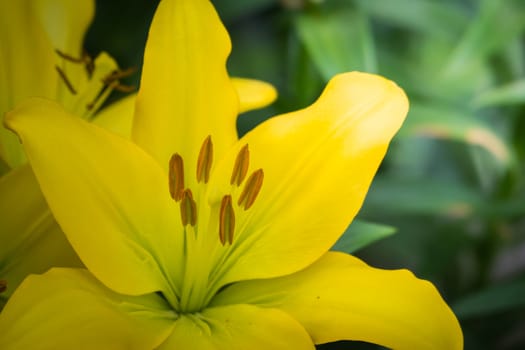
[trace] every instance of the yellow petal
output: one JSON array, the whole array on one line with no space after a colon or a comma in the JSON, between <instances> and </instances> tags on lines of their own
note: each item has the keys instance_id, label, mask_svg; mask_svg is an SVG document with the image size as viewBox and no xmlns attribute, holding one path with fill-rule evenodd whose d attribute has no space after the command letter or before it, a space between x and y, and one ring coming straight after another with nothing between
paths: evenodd
<instances>
[{"instance_id":1,"label":"yellow petal","mask_svg":"<svg viewBox=\"0 0 525 350\"><path fill-rule=\"evenodd\" d=\"M22 349L49 350L84 349L135 349L140 350L156 348L168 335L173 326L175 315L171 312L163 299L155 294L137 297L127 297L114 293L99 282L87 270L77 269L53 269L43 275L33 275L26 279L15 293L0 315L0 348L6 350Z\"/></svg>"},{"instance_id":2,"label":"yellow petal","mask_svg":"<svg viewBox=\"0 0 525 350\"><path fill-rule=\"evenodd\" d=\"M248 111L265 107L274 102L277 97L277 90L270 84L262 81L243 78L233 78L232 81L239 97L239 114Z\"/></svg>"},{"instance_id":3,"label":"yellow petal","mask_svg":"<svg viewBox=\"0 0 525 350\"><path fill-rule=\"evenodd\" d=\"M215 157L219 158L237 139L235 120L238 112L238 99L226 70L226 60L231 48L229 37L211 3L207 0L167 0L160 3L151 26L145 51L144 64L140 89L138 94L133 129L133 139L156 159L166 169L172 153L178 153L184 158L186 177L189 187L196 183L195 174L198 153L202 143L208 135L212 135Z\"/></svg>"},{"instance_id":4,"label":"yellow petal","mask_svg":"<svg viewBox=\"0 0 525 350\"><path fill-rule=\"evenodd\" d=\"M6 124L20 136L32 167L52 211L78 255L86 266L100 281L119 293L134 295L161 290L173 301L167 279L179 275L182 256L179 230L181 226L179 216L172 213L177 210L169 195L167 177L154 160L134 144L110 132L68 114L55 103L38 99L30 99L6 116ZM169 270L160 269L159 265Z\"/></svg>"},{"instance_id":5,"label":"yellow petal","mask_svg":"<svg viewBox=\"0 0 525 350\"><path fill-rule=\"evenodd\" d=\"M240 206L235 206L236 227L233 246L224 251L227 257L212 277L220 285L245 279L274 277L291 273L301 269L315 261L331 247L349 224L360 208L376 171L385 154L388 144L401 125L407 113L408 101L403 91L394 83L379 76L364 73L354 72L336 76L328 85L319 100L304 110L273 118L260 125L245 136L218 166L210 181L211 192L209 200L212 204L219 203L223 195L231 190L230 179L235 158L242 146L248 144L250 153L250 167L248 174L260 168L265 173L262 187L252 207L247 210ZM234 202L238 203L240 189L234 197Z\"/></svg>"},{"instance_id":6,"label":"yellow petal","mask_svg":"<svg viewBox=\"0 0 525 350\"><path fill-rule=\"evenodd\" d=\"M284 312L274 309L266 309L248 305L230 305L204 310L196 315L183 315L176 323L172 334L158 350L185 349L214 350L242 350L251 349L255 350L304 349L315 349L311 339L302 326Z\"/></svg>"},{"instance_id":7,"label":"yellow petal","mask_svg":"<svg viewBox=\"0 0 525 350\"><path fill-rule=\"evenodd\" d=\"M93 120L93 123L126 138L130 138L135 105L136 95L134 94L125 97L103 109L97 114Z\"/></svg>"},{"instance_id":8,"label":"yellow petal","mask_svg":"<svg viewBox=\"0 0 525 350\"><path fill-rule=\"evenodd\" d=\"M39 15L34 2L30 0L21 0L17 1L1 0L0 5L0 13L2 17L0 23L0 118L3 118L4 113L11 109L18 103L29 96L38 96L53 98L57 87L58 77L54 67L55 59L55 53L51 43L39 20ZM0 126L0 151L2 157L10 167L14 167L24 162L23 152L15 135Z\"/></svg>"},{"instance_id":9,"label":"yellow petal","mask_svg":"<svg viewBox=\"0 0 525 350\"><path fill-rule=\"evenodd\" d=\"M239 283L228 288L213 301L215 305L235 303L249 303L267 307L278 308L288 313L305 327L316 343L323 343L341 340L356 340L369 342L395 349L446 350L461 350L463 345L462 333L457 320L434 286L429 282L415 278L408 270L383 270L370 267L358 259L346 254L330 252L308 268L290 276L273 279Z\"/></svg>"},{"instance_id":10,"label":"yellow petal","mask_svg":"<svg viewBox=\"0 0 525 350\"><path fill-rule=\"evenodd\" d=\"M35 5L38 16L54 48L73 56L78 57L82 54L84 36L94 16L95 4L93 0L78 0L73 2L69 0L36 0Z\"/></svg>"},{"instance_id":11,"label":"yellow petal","mask_svg":"<svg viewBox=\"0 0 525 350\"><path fill-rule=\"evenodd\" d=\"M55 266L68 267L80 267L81 263L51 214L32 171L29 166L25 165L13 170L0 179L0 243L0 278L7 281L7 291L0 294L0 298L7 299L27 275L34 273L42 273Z\"/></svg>"}]
</instances>

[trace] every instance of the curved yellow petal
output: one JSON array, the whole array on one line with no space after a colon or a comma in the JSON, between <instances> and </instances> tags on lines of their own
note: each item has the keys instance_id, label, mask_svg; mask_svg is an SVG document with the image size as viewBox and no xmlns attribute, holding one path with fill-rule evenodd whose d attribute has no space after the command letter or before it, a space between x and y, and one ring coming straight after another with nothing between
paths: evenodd
<instances>
[{"instance_id":1,"label":"curved yellow petal","mask_svg":"<svg viewBox=\"0 0 525 350\"><path fill-rule=\"evenodd\" d=\"M238 189L233 198L236 221L233 243L220 258L222 262L211 277L219 285L246 279L275 277L298 271L316 260L331 247L349 224L360 208L376 171L386 152L389 142L402 124L408 109L408 102L403 90L392 82L380 76L356 72L336 76L330 82L317 102L303 110L273 118L262 124L243 137L217 168L210 181L210 204L220 203L222 196L231 191L230 179L233 165L241 147L249 145L249 174L261 168L263 172L262 187L252 206L246 211L242 201L238 204L244 185Z\"/></svg>"},{"instance_id":2,"label":"curved yellow petal","mask_svg":"<svg viewBox=\"0 0 525 350\"><path fill-rule=\"evenodd\" d=\"M182 245L179 231L181 227L179 215L174 215L177 209L169 195L167 177L154 160L134 144L110 132L68 114L55 103L38 99L30 99L6 116L6 124L18 134L51 210L77 253L88 269L104 284L119 293L136 295L162 290L170 300L174 300L173 292L168 285L169 279L178 276L182 257Z\"/></svg>"},{"instance_id":3,"label":"curved yellow petal","mask_svg":"<svg viewBox=\"0 0 525 350\"><path fill-rule=\"evenodd\" d=\"M407 270L383 270L370 267L358 259L346 254L329 252L318 261L304 270L289 276L274 279L243 282L235 284L228 288L213 301L215 305L235 303L250 303L265 307L278 308L286 312L296 319L305 327L317 344L342 340L356 340L370 342L394 349L404 350L460 350L463 346L462 334L458 321L437 290L431 283L416 278Z\"/></svg>"},{"instance_id":4,"label":"curved yellow petal","mask_svg":"<svg viewBox=\"0 0 525 350\"><path fill-rule=\"evenodd\" d=\"M64 53L77 57L81 56L83 49L82 45L85 34L93 18L95 9L95 4L94 0L78 0L73 2L69 0L36 0L35 3L36 10L43 27L50 39L54 49L57 49Z\"/></svg>"},{"instance_id":5,"label":"curved yellow petal","mask_svg":"<svg viewBox=\"0 0 525 350\"><path fill-rule=\"evenodd\" d=\"M315 349L311 339L302 326L284 312L274 309L265 309L250 305L229 305L215 308L206 309L196 315L184 315L176 322L172 335L157 349L161 350L182 349L217 350L243 350L247 349L260 350L310 349Z\"/></svg>"},{"instance_id":6,"label":"curved yellow petal","mask_svg":"<svg viewBox=\"0 0 525 350\"><path fill-rule=\"evenodd\" d=\"M34 273L42 273L53 267L80 267L82 264L51 214L32 171L29 166L25 165L13 170L0 179L0 243L0 279L7 280L7 290L0 294L0 298L7 299L27 275Z\"/></svg>"},{"instance_id":7,"label":"curved yellow petal","mask_svg":"<svg viewBox=\"0 0 525 350\"><path fill-rule=\"evenodd\" d=\"M131 135L132 124L135 105L136 96L135 94L129 95L115 102L98 112L93 120L93 123L124 137L129 139Z\"/></svg>"},{"instance_id":8,"label":"curved yellow petal","mask_svg":"<svg viewBox=\"0 0 525 350\"><path fill-rule=\"evenodd\" d=\"M133 349L140 350L156 348L169 334L173 326L175 317L161 297L155 294L136 297L127 297L114 293L99 282L88 271L81 269L53 269L43 275L34 275L27 278L15 293L0 315L0 348L6 350L22 349L49 350L84 349Z\"/></svg>"},{"instance_id":9,"label":"curved yellow petal","mask_svg":"<svg viewBox=\"0 0 525 350\"><path fill-rule=\"evenodd\" d=\"M239 113L240 113L265 107L274 102L277 97L277 91L271 84L261 81L252 79L240 78L232 78L232 81L239 97Z\"/></svg>"},{"instance_id":10,"label":"curved yellow petal","mask_svg":"<svg viewBox=\"0 0 525 350\"><path fill-rule=\"evenodd\" d=\"M172 153L178 153L184 158L187 185L196 184L195 174L198 152L207 135L212 135L214 147L214 158L218 159L237 139L235 120L238 112L238 99L226 70L226 60L231 48L229 37L211 3L207 0L165 0L160 3L153 20L146 45L141 85L138 95L133 128L133 139L156 159L166 170Z\"/></svg>"},{"instance_id":11,"label":"curved yellow petal","mask_svg":"<svg viewBox=\"0 0 525 350\"><path fill-rule=\"evenodd\" d=\"M54 65L56 57L51 43L39 20L39 16L34 1L28 0L11 1L7 0L0 0L0 118L3 118L4 113L11 109L18 103L29 96L37 96L53 98L57 87L58 77ZM25 162L23 152L15 135L0 126L0 154L11 168Z\"/></svg>"}]
</instances>

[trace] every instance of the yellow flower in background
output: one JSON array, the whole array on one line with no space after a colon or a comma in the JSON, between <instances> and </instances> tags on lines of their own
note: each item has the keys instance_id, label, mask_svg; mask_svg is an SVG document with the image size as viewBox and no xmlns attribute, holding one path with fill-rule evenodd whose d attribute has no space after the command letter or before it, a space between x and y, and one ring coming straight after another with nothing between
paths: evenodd
<instances>
[{"instance_id":1,"label":"yellow flower in background","mask_svg":"<svg viewBox=\"0 0 525 350\"><path fill-rule=\"evenodd\" d=\"M373 269L350 255L328 252L360 208L371 181L392 138L405 118L409 104L403 91L392 82L378 76L356 72L339 75L330 82L317 102L303 110L272 118L238 140L234 126L240 102L224 66L230 50L230 39L208 0L162 0L155 15L146 47L142 79L133 122L132 142L72 116L55 103L38 99L28 101L7 116L7 125L18 134L53 213L87 269L53 269L41 276L30 276L19 287L0 316L0 348L66 349L82 347L101 349L314 349L314 344L346 339L362 340L397 349L462 349L462 334L455 317L432 284L418 279L408 272Z\"/></svg>"}]
</instances>

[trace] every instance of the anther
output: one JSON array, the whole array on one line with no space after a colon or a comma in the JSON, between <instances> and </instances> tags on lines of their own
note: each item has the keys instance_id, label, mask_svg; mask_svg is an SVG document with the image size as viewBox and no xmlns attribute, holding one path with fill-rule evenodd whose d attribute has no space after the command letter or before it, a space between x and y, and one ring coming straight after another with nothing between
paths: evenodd
<instances>
[{"instance_id":1,"label":"anther","mask_svg":"<svg viewBox=\"0 0 525 350\"><path fill-rule=\"evenodd\" d=\"M184 190L184 182L183 161L182 157L178 154L173 154L169 162L169 168L168 172L169 182L169 189L172 199L179 201L182 199Z\"/></svg>"},{"instance_id":2,"label":"anther","mask_svg":"<svg viewBox=\"0 0 525 350\"><path fill-rule=\"evenodd\" d=\"M77 93L76 89L75 89L70 81L67 77L64 71L57 65L55 65L55 68L61 78L64 82L69 91L74 95L78 94Z\"/></svg>"},{"instance_id":3,"label":"anther","mask_svg":"<svg viewBox=\"0 0 525 350\"><path fill-rule=\"evenodd\" d=\"M0 280L0 293L4 292L7 288L7 281L5 280Z\"/></svg>"},{"instance_id":4,"label":"anther","mask_svg":"<svg viewBox=\"0 0 525 350\"><path fill-rule=\"evenodd\" d=\"M201 147L198 158L197 163L197 173L196 171L197 180L199 183L203 181L206 183L208 182L212 164L213 158L213 144L211 140L211 135L209 135L204 141Z\"/></svg>"},{"instance_id":5,"label":"anther","mask_svg":"<svg viewBox=\"0 0 525 350\"><path fill-rule=\"evenodd\" d=\"M232 173L230 183L231 185L235 184L239 187L246 176L248 170L249 164L249 151L247 143L246 145L242 147L237 156Z\"/></svg>"},{"instance_id":6,"label":"anther","mask_svg":"<svg viewBox=\"0 0 525 350\"><path fill-rule=\"evenodd\" d=\"M182 196L180 204L181 218L183 226L190 224L192 226L196 226L197 216L197 212L196 203L193 198L191 190L185 189L182 194Z\"/></svg>"},{"instance_id":7,"label":"anther","mask_svg":"<svg viewBox=\"0 0 525 350\"><path fill-rule=\"evenodd\" d=\"M258 169L250 175L238 200L237 204L240 206L244 206L244 210L249 209L253 204L259 193L263 183L264 173L262 169Z\"/></svg>"},{"instance_id":8,"label":"anther","mask_svg":"<svg viewBox=\"0 0 525 350\"><path fill-rule=\"evenodd\" d=\"M232 204L232 200L231 195L226 195L222 198L220 210L219 225L219 236L221 244L224 246L227 240L230 245L233 243L233 238L235 226L235 215Z\"/></svg>"}]
</instances>

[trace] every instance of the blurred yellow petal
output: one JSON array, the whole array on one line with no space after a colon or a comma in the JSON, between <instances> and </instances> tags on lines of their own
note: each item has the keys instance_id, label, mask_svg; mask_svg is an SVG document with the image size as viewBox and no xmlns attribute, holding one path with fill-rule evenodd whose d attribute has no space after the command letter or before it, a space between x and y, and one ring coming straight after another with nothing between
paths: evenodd
<instances>
[{"instance_id":1,"label":"blurred yellow petal","mask_svg":"<svg viewBox=\"0 0 525 350\"><path fill-rule=\"evenodd\" d=\"M34 273L42 273L55 266L68 267L74 267L81 266L81 263L51 214L30 167L26 165L18 168L0 178L0 242L2 242L0 252L0 279L7 280L7 290L0 294L0 299L6 300L27 275Z\"/></svg>"},{"instance_id":2,"label":"blurred yellow petal","mask_svg":"<svg viewBox=\"0 0 525 350\"><path fill-rule=\"evenodd\" d=\"M35 7L39 18L44 28L51 41L53 48L77 57L81 56L83 49L82 45L85 34L94 16L95 4L94 0L78 0L74 1L66 0L35 0Z\"/></svg>"},{"instance_id":3,"label":"blurred yellow petal","mask_svg":"<svg viewBox=\"0 0 525 350\"><path fill-rule=\"evenodd\" d=\"M156 348L169 334L174 324L175 314L166 310L165 301L157 294L135 297L127 297L114 293L99 282L88 271L81 269L53 269L43 275L33 275L26 279L12 297L0 316L0 348L4 350L24 349L45 350L94 349L133 349L140 350Z\"/></svg>"},{"instance_id":4,"label":"blurred yellow petal","mask_svg":"<svg viewBox=\"0 0 525 350\"><path fill-rule=\"evenodd\" d=\"M462 333L457 319L431 283L415 278L408 270L383 270L370 267L358 259L342 253L327 253L324 257L305 270L289 276L273 279L243 282L235 284L228 288L214 300L213 305L237 303L248 303L265 307L278 308L288 313L305 327L317 344L342 340L356 340L370 342L394 349L446 350L460 350L463 346Z\"/></svg>"},{"instance_id":5,"label":"blurred yellow petal","mask_svg":"<svg viewBox=\"0 0 525 350\"><path fill-rule=\"evenodd\" d=\"M93 123L126 138L130 138L131 134L132 124L135 105L136 95L132 94L115 102L104 108L99 112L98 112L93 120Z\"/></svg>"},{"instance_id":6,"label":"blurred yellow petal","mask_svg":"<svg viewBox=\"0 0 525 350\"><path fill-rule=\"evenodd\" d=\"M261 190L249 211L242 205L237 206L240 190L234 195L236 223L233 244L224 254L214 271L212 278L218 286L245 279L276 277L298 271L315 261L332 246L349 224L360 208L377 169L384 156L390 141L401 125L408 111L408 101L403 91L393 82L376 75L354 72L340 75L332 79L319 99L306 109L273 118L262 124L243 137L214 172L210 181L210 203L218 203L224 194L231 191L230 179L235 158L243 146L249 145L249 174L261 168L264 173Z\"/></svg>"},{"instance_id":7,"label":"blurred yellow petal","mask_svg":"<svg viewBox=\"0 0 525 350\"><path fill-rule=\"evenodd\" d=\"M287 350L291 348L301 350L315 350L314 346L308 334L301 325L285 313L279 310L261 308L249 305L231 305L214 308L209 308L197 314L183 315L176 323L172 335L157 349L161 350L182 349L217 350L244 350L248 349L259 350Z\"/></svg>"},{"instance_id":8,"label":"blurred yellow petal","mask_svg":"<svg viewBox=\"0 0 525 350\"><path fill-rule=\"evenodd\" d=\"M205 0L180 0L178 1L162 1L157 10L150 29L145 51L143 71L140 89L138 94L133 127L133 139L166 169L172 153L179 153L184 159L188 185L196 183L195 171L199 149L207 135L212 135L215 158L218 159L237 139L235 122L238 112L238 98L226 70L226 59L231 49L229 37L211 3Z\"/></svg>"},{"instance_id":9,"label":"blurred yellow petal","mask_svg":"<svg viewBox=\"0 0 525 350\"><path fill-rule=\"evenodd\" d=\"M0 13L2 17L0 24L0 118L3 118L3 114L14 107L18 103L28 96L37 96L53 98L57 88L58 78L54 66L56 57L52 45L43 28L39 19L39 14L32 0L20 0L16 1L0 0ZM23 152L15 135L0 126L0 154L11 168L21 164L25 161Z\"/></svg>"},{"instance_id":10,"label":"blurred yellow petal","mask_svg":"<svg viewBox=\"0 0 525 350\"><path fill-rule=\"evenodd\" d=\"M123 138L68 114L55 103L38 99L30 99L6 116L6 124L19 135L43 192L52 211L78 255L89 270L108 287L120 293L135 295L162 290L170 300L174 300L168 279L179 277L182 258L181 243L177 230L181 227L179 215L173 215L175 210L168 192L167 177L153 159L135 145Z\"/></svg>"},{"instance_id":11,"label":"blurred yellow petal","mask_svg":"<svg viewBox=\"0 0 525 350\"><path fill-rule=\"evenodd\" d=\"M262 81L243 78L232 78L232 81L239 97L239 113L240 113L265 107L274 102L277 97L277 90L270 84Z\"/></svg>"}]
</instances>

